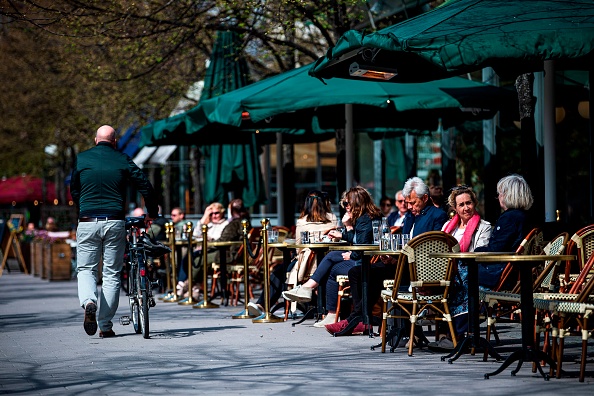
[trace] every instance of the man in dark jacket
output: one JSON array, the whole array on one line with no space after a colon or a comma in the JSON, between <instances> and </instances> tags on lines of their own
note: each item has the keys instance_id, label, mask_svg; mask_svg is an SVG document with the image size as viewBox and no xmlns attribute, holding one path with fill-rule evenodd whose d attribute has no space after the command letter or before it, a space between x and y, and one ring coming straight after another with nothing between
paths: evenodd
<instances>
[{"instance_id":1,"label":"man in dark jacket","mask_svg":"<svg viewBox=\"0 0 594 396\"><path fill-rule=\"evenodd\" d=\"M411 233L411 238L428 231L439 231L449 218L445 211L434 206L431 200L428 186L419 177L414 177L407 180L403 189L403 194L410 212L415 218L406 218L403 227L403 234Z\"/></svg>"},{"instance_id":2,"label":"man in dark jacket","mask_svg":"<svg viewBox=\"0 0 594 396\"><path fill-rule=\"evenodd\" d=\"M95 139L96 146L79 154L76 159L71 181L71 195L79 211L79 221L77 229L77 253L78 293L81 306L85 309L84 328L88 335L94 335L99 327L101 338L115 336L112 320L118 307L120 290L120 274L122 269L126 244L125 215L127 185L133 185L144 197L149 220L157 216L158 212L157 201L153 187L139 168L128 155L116 151L115 131L112 127L105 125L98 129ZM101 290L98 316L96 317L98 299L97 286L97 273L100 260L103 264Z\"/></svg>"},{"instance_id":3,"label":"man in dark jacket","mask_svg":"<svg viewBox=\"0 0 594 396\"><path fill-rule=\"evenodd\" d=\"M410 234L412 238L428 231L439 231L448 219L447 214L442 210L434 206L429 196L429 188L419 177L413 177L406 181L402 193L407 205L408 212L406 212L402 230L404 234ZM368 331L361 322L362 318L362 266L357 266L349 270L348 274L354 308L349 317L343 321L332 324L326 326L327 331L335 335L348 335ZM367 312L372 312L374 306L381 294L384 279L394 278L396 268L394 264L398 261L392 256L380 256L380 260L370 267L370 272L368 286L368 303Z\"/></svg>"}]
</instances>

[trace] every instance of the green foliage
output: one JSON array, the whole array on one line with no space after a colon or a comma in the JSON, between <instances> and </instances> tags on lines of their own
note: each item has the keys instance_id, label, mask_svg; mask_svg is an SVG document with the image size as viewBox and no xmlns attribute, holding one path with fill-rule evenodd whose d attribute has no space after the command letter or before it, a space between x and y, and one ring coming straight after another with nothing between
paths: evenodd
<instances>
[{"instance_id":1,"label":"green foliage","mask_svg":"<svg viewBox=\"0 0 594 396\"><path fill-rule=\"evenodd\" d=\"M243 50L255 80L312 62L324 53L343 32L368 21L364 1L358 0L240 0L189 0L140 2L128 0L30 0L9 2L0 6L0 47L3 57L0 67L0 80L5 92L0 105L3 122L0 128L3 138L0 147L3 151L0 167L7 176L24 172L40 175L50 166L59 166L62 173L68 173L73 153L90 147L96 129L103 124L124 128L135 122L143 126L148 120L166 117L192 84L202 78L217 30L228 29L239 32L243 41ZM49 166L43 148L51 144L57 145L59 155Z\"/></svg>"}]
</instances>

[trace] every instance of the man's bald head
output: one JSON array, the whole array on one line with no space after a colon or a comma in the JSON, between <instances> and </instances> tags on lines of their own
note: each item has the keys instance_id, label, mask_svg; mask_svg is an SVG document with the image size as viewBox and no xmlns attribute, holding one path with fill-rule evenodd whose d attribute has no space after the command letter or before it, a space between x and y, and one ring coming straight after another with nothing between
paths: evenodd
<instances>
[{"instance_id":1,"label":"man's bald head","mask_svg":"<svg viewBox=\"0 0 594 396\"><path fill-rule=\"evenodd\" d=\"M114 128L108 125L103 125L98 129L96 134L95 143L97 144L100 142L108 142L115 146L116 134Z\"/></svg>"}]
</instances>

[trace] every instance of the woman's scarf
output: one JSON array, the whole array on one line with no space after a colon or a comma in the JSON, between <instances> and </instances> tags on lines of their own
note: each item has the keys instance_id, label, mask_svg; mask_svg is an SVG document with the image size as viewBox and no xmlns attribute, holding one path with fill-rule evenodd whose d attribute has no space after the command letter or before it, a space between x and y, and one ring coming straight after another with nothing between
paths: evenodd
<instances>
[{"instance_id":1,"label":"woman's scarf","mask_svg":"<svg viewBox=\"0 0 594 396\"><path fill-rule=\"evenodd\" d=\"M471 218L466 226L462 237L459 243L461 252L467 252L469 248L472 241L473 235L477 228L479 224L481 219L479 214L475 213ZM444 230L447 233L452 234L453 232L458 226L460 222L460 218L457 213L451 220L448 224Z\"/></svg>"}]
</instances>

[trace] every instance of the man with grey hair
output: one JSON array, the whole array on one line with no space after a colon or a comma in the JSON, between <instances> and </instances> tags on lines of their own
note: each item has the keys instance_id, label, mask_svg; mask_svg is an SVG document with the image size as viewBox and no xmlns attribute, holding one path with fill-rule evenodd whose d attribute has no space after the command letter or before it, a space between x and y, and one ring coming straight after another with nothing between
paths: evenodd
<instances>
[{"instance_id":1,"label":"man with grey hair","mask_svg":"<svg viewBox=\"0 0 594 396\"><path fill-rule=\"evenodd\" d=\"M442 210L434 206L429 195L430 192L428 186L418 177L412 177L406 181L402 192L408 209L414 217L406 219L403 228L403 233L407 234L409 233L414 237L428 231L439 231L448 219L448 215Z\"/></svg>"},{"instance_id":2,"label":"man with grey hair","mask_svg":"<svg viewBox=\"0 0 594 396\"><path fill-rule=\"evenodd\" d=\"M78 293L80 304L85 310L83 327L88 335L94 335L99 327L101 338L114 337L115 333L112 329L112 319L118 307L120 291L120 278L123 265L126 242L125 222L127 187L132 184L143 196L148 213L148 220L157 216L158 212L157 200L153 187L141 170L129 156L116 150L115 130L110 126L104 125L97 130L94 147L77 155L72 174L70 192L79 212L79 221L77 229L77 261ZM97 274L100 260L103 264L101 293L98 300L97 285ZM96 316L98 301L99 308Z\"/></svg>"}]
</instances>

